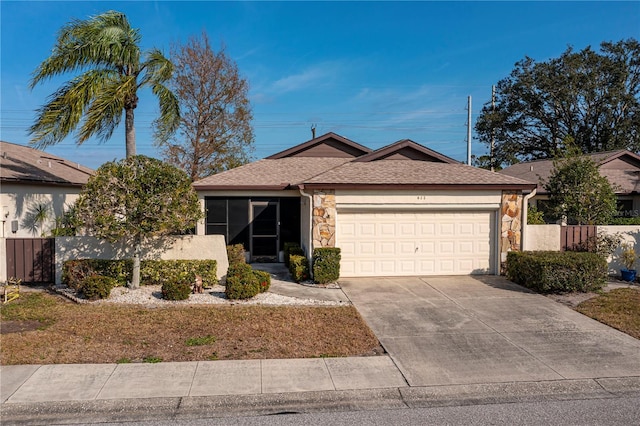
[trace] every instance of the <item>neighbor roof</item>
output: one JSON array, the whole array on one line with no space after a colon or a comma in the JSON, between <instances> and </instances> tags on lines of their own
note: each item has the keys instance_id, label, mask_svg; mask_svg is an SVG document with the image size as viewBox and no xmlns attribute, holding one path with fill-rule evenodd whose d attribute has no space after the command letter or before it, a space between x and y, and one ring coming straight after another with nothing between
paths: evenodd
<instances>
[{"instance_id":1,"label":"neighbor roof","mask_svg":"<svg viewBox=\"0 0 640 426\"><path fill-rule=\"evenodd\" d=\"M94 172L93 170L57 156L26 146L3 141L0 141L0 181L7 182L75 186L81 186L87 183L88 179Z\"/></svg>"},{"instance_id":2,"label":"neighbor roof","mask_svg":"<svg viewBox=\"0 0 640 426\"><path fill-rule=\"evenodd\" d=\"M407 189L416 187L425 188L472 188L533 189L535 184L524 180L465 165L410 140L402 140L374 151L338 135L329 133L259 161L208 177L194 183L195 190L278 190L300 187L346 188ZM328 157L320 157L320 153L327 153Z\"/></svg>"},{"instance_id":3,"label":"neighbor roof","mask_svg":"<svg viewBox=\"0 0 640 426\"><path fill-rule=\"evenodd\" d=\"M630 151L624 150L618 150L588 154L599 166L600 174L608 179L608 180L618 194L625 194L636 193L640 191L640 156ZM537 183L537 191L541 194L546 194L543 184L550 176L554 167L553 160L547 159L518 163L513 165L500 171L499 173Z\"/></svg>"}]
</instances>

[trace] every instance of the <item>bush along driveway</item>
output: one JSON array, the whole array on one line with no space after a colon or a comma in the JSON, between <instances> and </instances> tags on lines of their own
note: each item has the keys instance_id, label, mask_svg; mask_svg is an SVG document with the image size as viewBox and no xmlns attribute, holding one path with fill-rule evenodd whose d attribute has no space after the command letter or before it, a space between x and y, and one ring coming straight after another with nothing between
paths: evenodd
<instances>
[{"instance_id":1,"label":"bush along driveway","mask_svg":"<svg viewBox=\"0 0 640 426\"><path fill-rule=\"evenodd\" d=\"M411 386L554 380L636 376L640 376L640 341L583 315L544 296L536 294L501 277L493 276L458 276L454 277L414 277L346 279L341 280L342 287L400 369Z\"/></svg>"}]
</instances>

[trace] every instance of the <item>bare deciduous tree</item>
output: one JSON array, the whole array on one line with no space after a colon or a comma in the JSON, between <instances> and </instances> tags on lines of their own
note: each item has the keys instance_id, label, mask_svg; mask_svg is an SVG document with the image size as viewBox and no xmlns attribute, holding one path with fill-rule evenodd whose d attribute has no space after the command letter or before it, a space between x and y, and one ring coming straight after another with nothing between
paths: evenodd
<instances>
[{"instance_id":1,"label":"bare deciduous tree","mask_svg":"<svg viewBox=\"0 0 640 426\"><path fill-rule=\"evenodd\" d=\"M248 81L240 76L236 63L226 53L223 47L219 52L214 52L210 45L207 35L203 33L200 38L191 38L186 45L173 46L171 56L175 69L170 85L180 102L181 113L179 129L176 135L160 121L154 122L155 134L155 144L161 148L164 159L169 163L183 169L194 180L247 163L253 150L254 135L251 121L253 117L248 97Z\"/></svg>"}]
</instances>

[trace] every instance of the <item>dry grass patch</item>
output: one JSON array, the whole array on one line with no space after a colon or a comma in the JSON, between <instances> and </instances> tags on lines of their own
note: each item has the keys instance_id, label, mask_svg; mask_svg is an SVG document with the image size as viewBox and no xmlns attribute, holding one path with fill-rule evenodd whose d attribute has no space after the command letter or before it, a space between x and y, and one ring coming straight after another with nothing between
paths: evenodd
<instances>
[{"instance_id":1,"label":"dry grass patch","mask_svg":"<svg viewBox=\"0 0 640 426\"><path fill-rule=\"evenodd\" d=\"M79 305L46 293L28 293L17 300L0 308L1 323L17 324L37 321L39 327L31 330L5 333L3 326L2 344L0 364L40 364L187 361L226 359L306 358L310 357L373 355L382 351L375 336L352 306L321 307L311 306L194 306L157 308L117 305Z\"/></svg>"},{"instance_id":2,"label":"dry grass patch","mask_svg":"<svg viewBox=\"0 0 640 426\"><path fill-rule=\"evenodd\" d=\"M634 337L640 340L640 289L624 288L620 288L595 297L579 304L576 309L577 311Z\"/></svg>"}]
</instances>

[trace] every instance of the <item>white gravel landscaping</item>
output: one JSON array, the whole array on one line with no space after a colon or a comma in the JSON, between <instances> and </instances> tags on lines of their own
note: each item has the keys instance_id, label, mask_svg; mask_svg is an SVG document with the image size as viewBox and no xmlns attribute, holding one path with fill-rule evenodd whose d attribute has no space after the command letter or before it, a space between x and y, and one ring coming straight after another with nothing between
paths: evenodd
<instances>
[{"instance_id":1,"label":"white gravel landscaping","mask_svg":"<svg viewBox=\"0 0 640 426\"><path fill-rule=\"evenodd\" d=\"M226 298L223 286L217 285L209 289L205 289L203 294L191 294L187 300L181 301L170 301L162 298L161 286L142 286L135 291L125 287L117 287L112 290L109 299L90 301L78 297L74 290L67 288L57 288L58 292L80 303L101 304L131 304L160 307L165 306L214 304L219 305L285 305L326 306L342 306L350 303L342 301L326 301L311 299L305 299L280 295L270 292L261 293L249 300L230 300Z\"/></svg>"}]
</instances>

